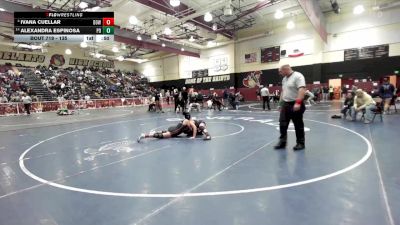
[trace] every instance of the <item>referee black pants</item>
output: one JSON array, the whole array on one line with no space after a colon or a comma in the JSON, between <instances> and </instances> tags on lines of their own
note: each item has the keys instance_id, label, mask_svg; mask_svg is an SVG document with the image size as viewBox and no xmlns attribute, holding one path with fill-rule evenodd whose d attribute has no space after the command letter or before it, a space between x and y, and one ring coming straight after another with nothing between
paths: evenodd
<instances>
[{"instance_id":1,"label":"referee black pants","mask_svg":"<svg viewBox=\"0 0 400 225\"><path fill-rule=\"evenodd\" d=\"M24 104L24 107L27 114L30 115L30 112L31 104Z\"/></svg>"},{"instance_id":2,"label":"referee black pants","mask_svg":"<svg viewBox=\"0 0 400 225\"><path fill-rule=\"evenodd\" d=\"M267 102L268 111L269 109L270 111L270 107L269 100L270 102L269 96L264 96L262 97L263 99L263 110L265 110L265 106Z\"/></svg>"},{"instance_id":3,"label":"referee black pants","mask_svg":"<svg viewBox=\"0 0 400 225\"><path fill-rule=\"evenodd\" d=\"M301 144L305 144L305 135L304 128L303 115L305 111L305 106L302 102L300 110L296 111L293 110L293 105L294 107L295 102L285 102L281 109L279 121L280 123L280 140L284 142L286 142L287 138L287 131L291 120L293 121L295 129L297 143Z\"/></svg>"}]
</instances>

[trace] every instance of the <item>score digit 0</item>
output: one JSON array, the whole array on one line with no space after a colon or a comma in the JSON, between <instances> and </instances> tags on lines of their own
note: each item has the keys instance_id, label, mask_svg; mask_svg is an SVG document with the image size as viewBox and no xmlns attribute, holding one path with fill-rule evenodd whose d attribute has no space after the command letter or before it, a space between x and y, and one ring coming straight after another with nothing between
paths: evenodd
<instances>
[{"instance_id":1,"label":"score digit 0","mask_svg":"<svg viewBox=\"0 0 400 225\"><path fill-rule=\"evenodd\" d=\"M114 18L103 18L103 26L114 26Z\"/></svg>"},{"instance_id":2,"label":"score digit 0","mask_svg":"<svg viewBox=\"0 0 400 225\"><path fill-rule=\"evenodd\" d=\"M114 34L114 27L110 26L112 27L103 26L103 34L107 35L111 35Z\"/></svg>"}]
</instances>

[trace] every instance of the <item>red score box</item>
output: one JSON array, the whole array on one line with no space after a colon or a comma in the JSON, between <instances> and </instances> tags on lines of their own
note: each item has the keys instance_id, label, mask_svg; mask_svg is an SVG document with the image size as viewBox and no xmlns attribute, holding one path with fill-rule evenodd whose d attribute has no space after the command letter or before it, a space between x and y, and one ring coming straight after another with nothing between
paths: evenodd
<instances>
[{"instance_id":1,"label":"red score box","mask_svg":"<svg viewBox=\"0 0 400 225\"><path fill-rule=\"evenodd\" d=\"M114 26L114 18L103 18L103 24L101 25L106 26Z\"/></svg>"}]
</instances>

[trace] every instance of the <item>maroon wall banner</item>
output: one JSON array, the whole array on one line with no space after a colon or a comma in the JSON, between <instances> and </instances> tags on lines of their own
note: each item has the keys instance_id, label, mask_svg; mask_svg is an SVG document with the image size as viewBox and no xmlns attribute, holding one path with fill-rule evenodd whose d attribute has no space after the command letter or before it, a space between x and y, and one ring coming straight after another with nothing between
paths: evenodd
<instances>
[{"instance_id":1,"label":"maroon wall banner","mask_svg":"<svg viewBox=\"0 0 400 225\"><path fill-rule=\"evenodd\" d=\"M253 63L257 61L257 53L252 53L248 54L245 54L245 63Z\"/></svg>"},{"instance_id":2,"label":"maroon wall banner","mask_svg":"<svg viewBox=\"0 0 400 225\"><path fill-rule=\"evenodd\" d=\"M260 82L260 78L262 73L262 71L252 71L254 72L249 72L246 77L243 78L242 83L244 87L251 88L257 87L261 86Z\"/></svg>"},{"instance_id":3,"label":"maroon wall banner","mask_svg":"<svg viewBox=\"0 0 400 225\"><path fill-rule=\"evenodd\" d=\"M0 51L0 60L8 60L19 61L30 62L34 62L43 63L45 60L45 56L43 55L31 54L14 52L10 52Z\"/></svg>"},{"instance_id":4,"label":"maroon wall banner","mask_svg":"<svg viewBox=\"0 0 400 225\"><path fill-rule=\"evenodd\" d=\"M280 61L280 46L274 46L276 47L262 48L261 51L261 63L265 63L274 62Z\"/></svg>"},{"instance_id":5,"label":"maroon wall banner","mask_svg":"<svg viewBox=\"0 0 400 225\"><path fill-rule=\"evenodd\" d=\"M54 56L53 54L50 60L50 65L59 66L63 66L65 63L65 59L63 55L58 54L54 54Z\"/></svg>"},{"instance_id":6,"label":"maroon wall banner","mask_svg":"<svg viewBox=\"0 0 400 225\"><path fill-rule=\"evenodd\" d=\"M70 58L69 61L69 65L84 66L93 67L110 68L114 68L114 62L112 61L102 61L90 60L84 59Z\"/></svg>"}]
</instances>

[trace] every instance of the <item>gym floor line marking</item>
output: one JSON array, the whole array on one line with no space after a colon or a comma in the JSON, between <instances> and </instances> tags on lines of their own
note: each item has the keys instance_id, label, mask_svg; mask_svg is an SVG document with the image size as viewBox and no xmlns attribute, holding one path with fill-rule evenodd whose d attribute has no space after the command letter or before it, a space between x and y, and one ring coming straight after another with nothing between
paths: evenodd
<instances>
[{"instance_id":1,"label":"gym floor line marking","mask_svg":"<svg viewBox=\"0 0 400 225\"><path fill-rule=\"evenodd\" d=\"M38 125L50 124L51 125L61 125L68 124L76 122L91 121L105 119L116 118L132 114L130 113L125 113L125 114L110 116L103 116L95 118L88 119L84 119L72 118L75 120L66 120L57 122L51 121L47 122L35 123L17 124L6 124L0 125L0 126L9 127L27 126ZM75 115L70 115L73 116Z\"/></svg>"},{"instance_id":2,"label":"gym floor line marking","mask_svg":"<svg viewBox=\"0 0 400 225\"><path fill-rule=\"evenodd\" d=\"M46 157L47 156L54 155L58 154L55 152L49 152L51 153L47 153L42 155L26 158L23 159L25 160L38 159ZM3 165L17 163L20 161L18 160L14 160L16 161L6 162L0 163Z\"/></svg>"},{"instance_id":3,"label":"gym floor line marking","mask_svg":"<svg viewBox=\"0 0 400 225\"><path fill-rule=\"evenodd\" d=\"M39 177L30 172L25 166L23 159L29 151L43 143L61 136L79 131L112 124L126 122L128 121L120 121L78 129L60 134L39 142L24 151L20 156L19 164L22 171L28 176L42 183L59 188L78 192L108 196L123 197L159 198L193 197L213 196L226 195L242 194L260 192L275 190L299 186L324 180L343 174L356 168L368 160L372 153L372 149L370 141L359 133L339 125L332 124L308 119L306 120L339 128L359 136L367 145L367 152L360 160L349 166L332 173L301 181L273 186L236 190L224 191L208 192L188 193L183 195L181 194L170 194L156 193L152 194L136 193L127 193L103 191L92 190L73 187L52 182ZM143 118L130 121L134 121L148 119L155 119L153 118ZM162 118L166 116L156 117L154 118Z\"/></svg>"},{"instance_id":4,"label":"gym floor line marking","mask_svg":"<svg viewBox=\"0 0 400 225\"><path fill-rule=\"evenodd\" d=\"M168 145L166 146L165 146L148 151L129 157L125 158L115 161L102 165L93 167L89 169L80 171L73 174L64 176L60 178L50 181L42 182L38 185L36 185L23 189L6 194L2 196L0 196L0 199L29 190L30 190L43 186L47 185L51 182L56 182L63 181L70 178L86 173L102 168L116 164L132 159L133 159L153 153L170 147L172 146ZM25 161L29 159L34 159L39 157L34 157L32 158L26 158L22 159L22 161ZM22 163L21 162L21 160L18 162ZM55 185L50 185L53 186Z\"/></svg>"},{"instance_id":5,"label":"gym floor line marking","mask_svg":"<svg viewBox=\"0 0 400 225\"><path fill-rule=\"evenodd\" d=\"M340 109L333 109L325 110L319 109L321 110L315 109L316 110L312 109L306 109L306 113L307 111L310 112L333 112L340 111ZM256 109L256 110L260 111L264 110L261 108L257 108L253 106L259 105L261 104L251 104L247 106L249 107L248 108L252 109Z\"/></svg>"},{"instance_id":6,"label":"gym floor line marking","mask_svg":"<svg viewBox=\"0 0 400 225\"><path fill-rule=\"evenodd\" d=\"M228 122L206 122L206 124L231 124L236 126L240 128L240 130L232 133L223 135L215 136L212 135L212 139L225 137L229 136L233 136L243 132L246 129L241 125L236 123ZM170 124L168 124L151 129L150 131L156 131L158 129L163 128L167 126L173 125L172 123Z\"/></svg>"},{"instance_id":7,"label":"gym floor line marking","mask_svg":"<svg viewBox=\"0 0 400 225\"><path fill-rule=\"evenodd\" d=\"M385 185L384 184L382 175L379 163L377 156L376 151L373 145L372 146L373 153L374 155L374 159L377 170L379 181L379 182L382 192L384 202L387 213L388 219L390 223L390 225L395 225L395 223L392 214L391 209L388 198ZM372 135L370 127L368 125L369 137L371 140L372 142Z\"/></svg>"},{"instance_id":8,"label":"gym floor line marking","mask_svg":"<svg viewBox=\"0 0 400 225\"><path fill-rule=\"evenodd\" d=\"M243 161L247 159L253 155L266 147L271 144L275 141L275 137L273 140L267 143L246 155L238 160L235 161L224 168L196 185L195 186L180 194L182 196L178 196L168 202L160 207L154 210L149 214L148 214L134 223L136 225L141 223L160 213L160 212L176 202L180 199L186 195L184 194L190 193L194 191L205 184L214 179L220 175L233 167Z\"/></svg>"}]
</instances>

